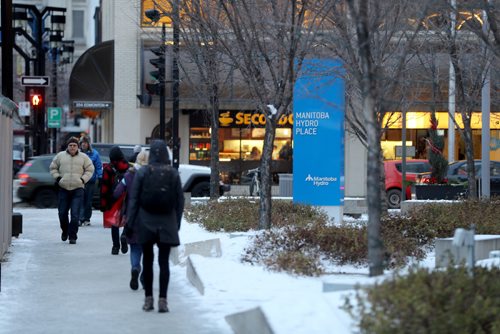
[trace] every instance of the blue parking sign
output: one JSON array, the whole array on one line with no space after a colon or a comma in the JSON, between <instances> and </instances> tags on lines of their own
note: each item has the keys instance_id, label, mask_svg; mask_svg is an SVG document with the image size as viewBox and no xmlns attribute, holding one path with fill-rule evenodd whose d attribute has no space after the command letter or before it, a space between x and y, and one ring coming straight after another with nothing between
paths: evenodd
<instances>
[{"instance_id":1,"label":"blue parking sign","mask_svg":"<svg viewBox=\"0 0 500 334\"><path fill-rule=\"evenodd\" d=\"M344 124L345 90L344 80L342 76L342 65L338 60L312 59L305 61L300 75L294 87L294 96L293 109L294 113L293 184L293 201L297 203L322 206L342 206L344 202Z\"/></svg>"}]
</instances>

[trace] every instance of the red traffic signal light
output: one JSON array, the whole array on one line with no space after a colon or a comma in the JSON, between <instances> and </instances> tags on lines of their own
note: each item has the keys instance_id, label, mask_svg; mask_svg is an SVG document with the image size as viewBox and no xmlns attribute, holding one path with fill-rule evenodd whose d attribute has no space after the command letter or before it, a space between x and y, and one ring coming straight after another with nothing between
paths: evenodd
<instances>
[{"instance_id":1,"label":"red traffic signal light","mask_svg":"<svg viewBox=\"0 0 500 334\"><path fill-rule=\"evenodd\" d=\"M31 96L31 105L33 106L37 106L41 105L42 101L42 95L40 94L34 94L32 95Z\"/></svg>"}]
</instances>

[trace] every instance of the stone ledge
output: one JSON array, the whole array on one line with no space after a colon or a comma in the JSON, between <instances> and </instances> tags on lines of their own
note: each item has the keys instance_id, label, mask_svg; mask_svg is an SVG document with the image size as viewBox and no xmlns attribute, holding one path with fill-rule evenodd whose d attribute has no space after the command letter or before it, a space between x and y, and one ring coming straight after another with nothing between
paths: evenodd
<instances>
[{"instance_id":1,"label":"stone ledge","mask_svg":"<svg viewBox=\"0 0 500 334\"><path fill-rule=\"evenodd\" d=\"M456 200L406 200L401 203L401 214L404 215L408 214L409 211L413 210L413 209L423 205L434 204L446 204L455 203L459 203L462 201Z\"/></svg>"},{"instance_id":2,"label":"stone ledge","mask_svg":"<svg viewBox=\"0 0 500 334\"><path fill-rule=\"evenodd\" d=\"M245 311L232 314L226 316L225 318L228 323L236 334L252 334L256 333L263 334L272 334L274 333L270 326L268 321L265 315L262 311L260 307L256 307Z\"/></svg>"},{"instance_id":3,"label":"stone ledge","mask_svg":"<svg viewBox=\"0 0 500 334\"><path fill-rule=\"evenodd\" d=\"M174 265L184 263L185 259L189 257L189 255L193 254L197 254L206 257L221 257L222 253L220 239L216 238L215 239L211 239L183 244L181 246L172 248L170 256L170 259Z\"/></svg>"},{"instance_id":4,"label":"stone ledge","mask_svg":"<svg viewBox=\"0 0 500 334\"><path fill-rule=\"evenodd\" d=\"M186 267L186 274L188 279L195 288L199 291L201 295L204 295L204 285L196 270L196 269L190 257L188 257L186 263L187 263Z\"/></svg>"},{"instance_id":5,"label":"stone ledge","mask_svg":"<svg viewBox=\"0 0 500 334\"><path fill-rule=\"evenodd\" d=\"M467 254L467 248L458 248L452 245L453 238L442 238L440 239L436 239L435 254L435 267L444 267L448 265L451 257L456 264L466 260ZM475 235L475 261L486 259L488 259L491 251L498 250L500 249L500 235Z\"/></svg>"}]
</instances>

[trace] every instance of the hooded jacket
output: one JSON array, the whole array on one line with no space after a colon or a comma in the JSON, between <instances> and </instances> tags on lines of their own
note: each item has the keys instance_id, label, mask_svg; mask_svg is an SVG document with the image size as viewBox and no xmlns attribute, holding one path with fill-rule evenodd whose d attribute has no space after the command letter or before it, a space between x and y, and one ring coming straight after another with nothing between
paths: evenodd
<instances>
[{"instance_id":1,"label":"hooded jacket","mask_svg":"<svg viewBox=\"0 0 500 334\"><path fill-rule=\"evenodd\" d=\"M110 159L110 164L104 164L103 171L102 180L100 190L100 211L104 212L111 208L115 200L113 197L114 186L120 181L129 167L128 162L124 158L124 156L121 150L118 146L114 146L110 151L109 155Z\"/></svg>"},{"instance_id":2,"label":"hooded jacket","mask_svg":"<svg viewBox=\"0 0 500 334\"><path fill-rule=\"evenodd\" d=\"M94 183L98 179L102 179L103 169L102 163L98 151L93 149L90 143L91 142L87 142L89 146L88 150L82 152L86 154L91 160L93 164L95 169L93 174L89 182Z\"/></svg>"},{"instance_id":3,"label":"hooded jacket","mask_svg":"<svg viewBox=\"0 0 500 334\"><path fill-rule=\"evenodd\" d=\"M178 173L176 170L172 173L176 202L172 211L166 214L157 214L146 211L140 205L142 186L148 168L141 168L136 173L131 191L129 205L127 213L128 220L127 227L138 231L138 243L142 244L157 241L168 244L172 246L178 246L180 243L178 232L180 228L184 206L184 198L181 181ZM149 156L149 165L155 166L168 165L169 161L168 153L166 145L164 141L157 140L151 144Z\"/></svg>"}]
</instances>

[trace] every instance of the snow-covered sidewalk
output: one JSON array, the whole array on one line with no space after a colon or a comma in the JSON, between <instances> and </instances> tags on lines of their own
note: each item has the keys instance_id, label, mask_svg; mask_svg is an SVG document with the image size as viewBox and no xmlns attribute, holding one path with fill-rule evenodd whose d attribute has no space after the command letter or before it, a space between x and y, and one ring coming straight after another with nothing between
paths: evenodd
<instances>
[{"instance_id":1,"label":"snow-covered sidewalk","mask_svg":"<svg viewBox=\"0 0 500 334\"><path fill-rule=\"evenodd\" d=\"M146 313L141 310L144 290L132 291L129 287L130 272L129 255L112 256L110 231L101 227L102 214L94 210L91 227L80 227L77 244L73 245L61 241L56 209L15 208L23 217L23 233L13 243L2 265L0 301L0 333L50 333L55 332L88 333L112 333L163 332L168 328L168 333L229 333L233 332L225 317L258 308L275 334L282 333L351 333L355 331L352 320L340 307L344 302L344 297L353 292L348 288L356 283L369 284L374 280L368 277L368 268L337 267L331 268L334 274L313 278L295 277L282 273L270 272L261 267L241 263L239 259L252 233L209 233L197 225L184 222L181 228L181 245L178 250L181 263L171 266L171 279L168 298L171 312L166 314ZM216 238L220 240L222 257L205 257L195 254L190 255L190 260L205 288L202 295L187 279L186 255L184 245ZM154 286L158 288L158 280L155 276ZM341 290L327 293L323 290Z\"/></svg>"}]
</instances>

